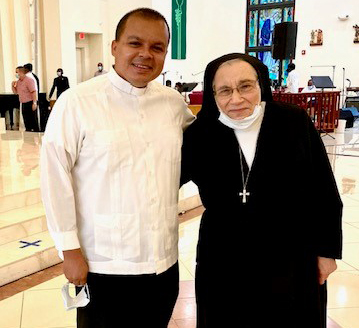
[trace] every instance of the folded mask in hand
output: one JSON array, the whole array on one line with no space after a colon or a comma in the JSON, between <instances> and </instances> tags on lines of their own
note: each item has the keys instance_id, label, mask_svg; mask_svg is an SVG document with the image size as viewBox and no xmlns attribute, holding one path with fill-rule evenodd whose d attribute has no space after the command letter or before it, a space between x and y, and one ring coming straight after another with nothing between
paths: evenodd
<instances>
[{"instance_id":1,"label":"folded mask in hand","mask_svg":"<svg viewBox=\"0 0 359 328\"><path fill-rule=\"evenodd\" d=\"M84 285L81 290L75 297L71 297L69 293L69 283L66 283L62 288L62 290L61 290L65 308L67 311L70 310L80 307L85 307L90 301L90 296L88 286L87 284Z\"/></svg>"}]
</instances>

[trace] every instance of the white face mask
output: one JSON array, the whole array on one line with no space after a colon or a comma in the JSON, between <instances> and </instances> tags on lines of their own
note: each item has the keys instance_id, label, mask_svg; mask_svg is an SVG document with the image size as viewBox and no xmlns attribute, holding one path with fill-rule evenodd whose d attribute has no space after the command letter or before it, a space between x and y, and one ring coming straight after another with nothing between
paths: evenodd
<instances>
[{"instance_id":1,"label":"white face mask","mask_svg":"<svg viewBox=\"0 0 359 328\"><path fill-rule=\"evenodd\" d=\"M103 70L103 67L102 66L98 66L98 70L101 71Z\"/></svg>"},{"instance_id":2,"label":"white face mask","mask_svg":"<svg viewBox=\"0 0 359 328\"><path fill-rule=\"evenodd\" d=\"M90 296L88 286L89 285L85 284L79 293L73 298L70 296L69 291L69 283L67 283L62 287L62 291L61 289L64 304L66 311L74 309L80 307L85 307L90 301Z\"/></svg>"},{"instance_id":3,"label":"white face mask","mask_svg":"<svg viewBox=\"0 0 359 328\"><path fill-rule=\"evenodd\" d=\"M63 74L61 72L57 72L57 75L60 76Z\"/></svg>"},{"instance_id":4,"label":"white face mask","mask_svg":"<svg viewBox=\"0 0 359 328\"><path fill-rule=\"evenodd\" d=\"M231 118L223 112L217 104L218 109L219 107L220 115L218 119L218 120L225 125L233 129L239 129L243 130L246 129L254 123L261 114L262 112L262 108L261 104L256 105L252 114L249 116L242 119L236 120Z\"/></svg>"}]
</instances>

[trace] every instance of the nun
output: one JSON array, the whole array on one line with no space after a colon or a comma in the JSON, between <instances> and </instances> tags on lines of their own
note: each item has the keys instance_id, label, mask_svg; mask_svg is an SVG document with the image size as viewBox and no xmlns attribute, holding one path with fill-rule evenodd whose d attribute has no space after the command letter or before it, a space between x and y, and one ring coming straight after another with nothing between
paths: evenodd
<instances>
[{"instance_id":1,"label":"nun","mask_svg":"<svg viewBox=\"0 0 359 328\"><path fill-rule=\"evenodd\" d=\"M273 101L267 67L255 58L244 54L232 53L221 57L209 63L204 75L204 101L197 120L185 131L182 150L182 184L192 180L198 187L201 199L205 210L201 220L196 261L196 276L197 328L220 327L261 328L268 326L279 328L326 328L326 279L336 268L335 259L340 259L342 254L342 232L341 227L342 205L330 164L322 140L305 111L293 105Z\"/></svg>"}]
</instances>

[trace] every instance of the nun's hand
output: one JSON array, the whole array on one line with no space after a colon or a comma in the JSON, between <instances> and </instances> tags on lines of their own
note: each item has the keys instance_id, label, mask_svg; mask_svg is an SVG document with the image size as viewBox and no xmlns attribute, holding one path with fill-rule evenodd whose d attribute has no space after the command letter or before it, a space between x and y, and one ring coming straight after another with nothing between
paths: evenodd
<instances>
[{"instance_id":1,"label":"nun's hand","mask_svg":"<svg viewBox=\"0 0 359 328\"><path fill-rule=\"evenodd\" d=\"M337 268L336 262L335 259L322 257L318 257L318 274L319 284L322 285L323 285L331 273L333 273Z\"/></svg>"}]
</instances>

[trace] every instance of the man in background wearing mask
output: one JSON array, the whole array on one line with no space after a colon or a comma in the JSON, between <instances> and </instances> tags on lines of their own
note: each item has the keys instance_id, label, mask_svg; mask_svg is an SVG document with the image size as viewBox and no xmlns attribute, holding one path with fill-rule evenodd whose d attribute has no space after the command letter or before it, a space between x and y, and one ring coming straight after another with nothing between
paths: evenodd
<instances>
[{"instance_id":1,"label":"man in background wearing mask","mask_svg":"<svg viewBox=\"0 0 359 328\"><path fill-rule=\"evenodd\" d=\"M102 63L98 63L98 70L94 73L94 77L105 74L106 72L107 74L107 71L103 69L103 65Z\"/></svg>"},{"instance_id":2,"label":"man in background wearing mask","mask_svg":"<svg viewBox=\"0 0 359 328\"><path fill-rule=\"evenodd\" d=\"M60 67L57 71L57 77L54 79L52 88L51 89L49 96L49 102L55 90L56 87L57 89L56 99L57 98L59 98L60 94L69 88L69 82L67 77L65 76L63 76L63 69L61 68Z\"/></svg>"},{"instance_id":3,"label":"man in background wearing mask","mask_svg":"<svg viewBox=\"0 0 359 328\"><path fill-rule=\"evenodd\" d=\"M12 90L14 93L19 95L19 100L21 104L21 109L25 125L26 131L33 132L38 132L39 130L37 117L36 113L37 105L37 91L34 80L25 75L29 71L22 66L18 66L16 69L18 80L12 82Z\"/></svg>"}]
</instances>

